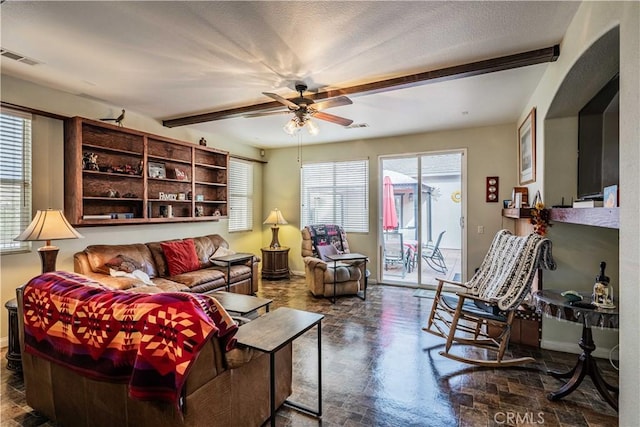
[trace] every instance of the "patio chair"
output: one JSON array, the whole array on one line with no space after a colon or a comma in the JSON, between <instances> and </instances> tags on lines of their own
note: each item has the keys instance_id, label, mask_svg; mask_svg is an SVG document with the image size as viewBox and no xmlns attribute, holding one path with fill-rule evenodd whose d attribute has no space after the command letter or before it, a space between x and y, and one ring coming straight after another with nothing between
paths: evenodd
<instances>
[{"instance_id":1,"label":"patio chair","mask_svg":"<svg viewBox=\"0 0 640 427\"><path fill-rule=\"evenodd\" d=\"M538 268L555 269L551 251L552 246L551 241L537 234L525 236L515 236L506 230L501 230L496 235L480 267L468 282L461 283L440 279L437 288L427 326L423 330L446 339L445 351L439 352L442 356L461 362L482 366L502 367L519 365L535 361L530 357L503 359L509 341L512 323L517 309L530 291L532 282ZM476 359L450 353L453 343L477 347L497 353L495 359ZM463 290L454 294L445 292L444 284L455 285Z\"/></svg>"},{"instance_id":2,"label":"patio chair","mask_svg":"<svg viewBox=\"0 0 640 427\"><path fill-rule=\"evenodd\" d=\"M447 268L445 260L439 247L443 236L446 232L446 230L440 233L435 243L436 244L428 244L423 248L423 252L422 257L430 268L440 273L446 273L448 269Z\"/></svg>"},{"instance_id":3,"label":"patio chair","mask_svg":"<svg viewBox=\"0 0 640 427\"><path fill-rule=\"evenodd\" d=\"M388 271L390 266L399 266L401 271L402 278L404 278L407 271L407 262L403 242L403 235L398 232L385 232L383 238L384 265L385 271Z\"/></svg>"}]
</instances>

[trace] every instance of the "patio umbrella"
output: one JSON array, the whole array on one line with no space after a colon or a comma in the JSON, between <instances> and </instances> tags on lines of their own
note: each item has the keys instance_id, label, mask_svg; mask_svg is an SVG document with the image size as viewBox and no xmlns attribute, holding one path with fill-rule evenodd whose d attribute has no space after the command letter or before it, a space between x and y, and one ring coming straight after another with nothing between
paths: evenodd
<instances>
[{"instance_id":1,"label":"patio umbrella","mask_svg":"<svg viewBox=\"0 0 640 427\"><path fill-rule=\"evenodd\" d=\"M396 229L398 225L398 221L395 204L394 192L393 185L390 178L385 175L383 183L383 229L384 231Z\"/></svg>"}]
</instances>

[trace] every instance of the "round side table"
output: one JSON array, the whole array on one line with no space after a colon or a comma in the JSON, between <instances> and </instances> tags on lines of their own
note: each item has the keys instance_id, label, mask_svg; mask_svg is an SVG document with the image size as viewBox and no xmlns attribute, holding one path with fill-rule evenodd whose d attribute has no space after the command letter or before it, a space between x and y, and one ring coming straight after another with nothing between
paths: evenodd
<instances>
[{"instance_id":1,"label":"round side table","mask_svg":"<svg viewBox=\"0 0 640 427\"><path fill-rule=\"evenodd\" d=\"M22 372L21 354L20 349L18 326L17 299L13 299L4 304L8 312L8 350L6 356L7 362L7 369L17 372Z\"/></svg>"}]
</instances>

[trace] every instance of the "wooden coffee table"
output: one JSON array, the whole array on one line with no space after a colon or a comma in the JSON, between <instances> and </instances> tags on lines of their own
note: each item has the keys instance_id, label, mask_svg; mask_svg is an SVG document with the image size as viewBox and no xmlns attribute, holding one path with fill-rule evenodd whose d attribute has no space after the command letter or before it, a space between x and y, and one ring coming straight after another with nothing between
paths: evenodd
<instances>
[{"instance_id":1,"label":"wooden coffee table","mask_svg":"<svg viewBox=\"0 0 640 427\"><path fill-rule=\"evenodd\" d=\"M273 300L236 293L221 291L207 292L207 294L217 299L220 303L227 311L239 314L239 315L244 317L265 306L266 312L269 312L269 306Z\"/></svg>"},{"instance_id":2,"label":"wooden coffee table","mask_svg":"<svg viewBox=\"0 0 640 427\"><path fill-rule=\"evenodd\" d=\"M291 407L321 418L322 412L322 400L321 387L322 383L321 366L321 321L325 315L285 307L281 307L241 326L235 336L238 344L268 353L270 358L270 417L271 427L276 425L275 415L276 411L275 402L275 353L315 326L317 326L318 384L318 406L317 410L312 409L295 402L287 400L284 403Z\"/></svg>"}]
</instances>

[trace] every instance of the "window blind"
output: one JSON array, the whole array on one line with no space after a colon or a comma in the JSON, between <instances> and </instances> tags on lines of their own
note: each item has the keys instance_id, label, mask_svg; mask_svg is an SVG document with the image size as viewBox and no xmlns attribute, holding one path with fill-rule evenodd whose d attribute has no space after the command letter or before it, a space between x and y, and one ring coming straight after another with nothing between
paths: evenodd
<instances>
[{"instance_id":1,"label":"window blind","mask_svg":"<svg viewBox=\"0 0 640 427\"><path fill-rule=\"evenodd\" d=\"M228 228L229 232L236 231L252 231L253 219L253 163L235 159L229 159L228 193L229 219Z\"/></svg>"},{"instance_id":2,"label":"window blind","mask_svg":"<svg viewBox=\"0 0 640 427\"><path fill-rule=\"evenodd\" d=\"M368 160L303 164L301 171L301 227L311 224L339 224L348 232L369 232L369 214L368 185L369 179Z\"/></svg>"},{"instance_id":3,"label":"window blind","mask_svg":"<svg viewBox=\"0 0 640 427\"><path fill-rule=\"evenodd\" d=\"M12 240L17 236L30 224L31 218L31 115L7 109L3 109L0 115L0 253L10 253L31 248L29 242L19 242Z\"/></svg>"}]
</instances>

